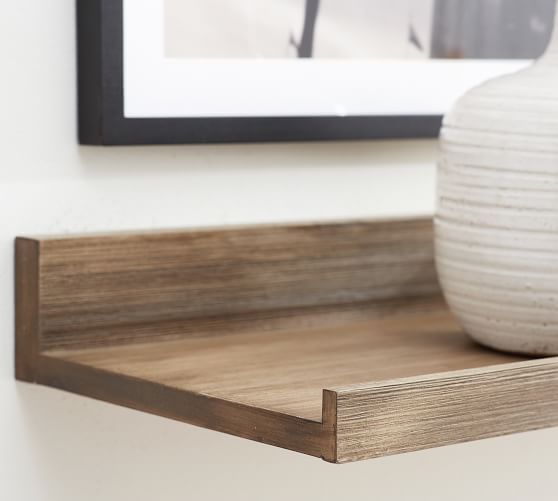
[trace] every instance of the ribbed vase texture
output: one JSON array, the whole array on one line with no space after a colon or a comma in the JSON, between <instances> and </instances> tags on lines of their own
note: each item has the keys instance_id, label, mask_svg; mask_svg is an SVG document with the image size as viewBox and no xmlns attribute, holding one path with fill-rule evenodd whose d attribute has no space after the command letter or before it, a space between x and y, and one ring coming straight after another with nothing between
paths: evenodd
<instances>
[{"instance_id":1,"label":"ribbed vase texture","mask_svg":"<svg viewBox=\"0 0 558 501\"><path fill-rule=\"evenodd\" d=\"M482 344L506 351L534 354L558 354L558 37L556 32L546 55L531 67L516 74L491 81L471 91L459 101L454 110L445 118L441 139L438 188L439 197L436 221L436 258L441 284L450 307L469 335Z\"/></svg>"}]
</instances>

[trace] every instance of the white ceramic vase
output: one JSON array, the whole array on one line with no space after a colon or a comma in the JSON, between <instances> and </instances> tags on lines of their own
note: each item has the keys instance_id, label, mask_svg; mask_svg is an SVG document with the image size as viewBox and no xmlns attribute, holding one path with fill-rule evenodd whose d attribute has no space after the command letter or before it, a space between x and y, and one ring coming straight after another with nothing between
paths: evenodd
<instances>
[{"instance_id":1,"label":"white ceramic vase","mask_svg":"<svg viewBox=\"0 0 558 501\"><path fill-rule=\"evenodd\" d=\"M482 344L509 352L551 355L558 355L558 28L555 28L553 39L546 54L531 67L518 73L493 80L471 91L461 99L445 119L441 139L438 188L439 199L436 221L436 259L441 284L450 307L469 335Z\"/></svg>"}]
</instances>

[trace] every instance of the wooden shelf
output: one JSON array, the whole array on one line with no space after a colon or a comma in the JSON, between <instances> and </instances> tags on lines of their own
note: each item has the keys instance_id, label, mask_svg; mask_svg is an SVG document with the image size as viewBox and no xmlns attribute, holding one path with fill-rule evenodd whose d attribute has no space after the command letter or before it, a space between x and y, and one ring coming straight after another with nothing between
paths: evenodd
<instances>
[{"instance_id":1,"label":"wooden shelf","mask_svg":"<svg viewBox=\"0 0 558 501\"><path fill-rule=\"evenodd\" d=\"M16 241L16 293L17 297L16 374L20 380L35 382L319 457L331 462L346 462L558 425L558 358L531 359L494 352L471 342L456 324L441 298L432 261L432 230L430 220L413 220L285 227L270 227L53 238L21 238Z\"/></svg>"}]
</instances>

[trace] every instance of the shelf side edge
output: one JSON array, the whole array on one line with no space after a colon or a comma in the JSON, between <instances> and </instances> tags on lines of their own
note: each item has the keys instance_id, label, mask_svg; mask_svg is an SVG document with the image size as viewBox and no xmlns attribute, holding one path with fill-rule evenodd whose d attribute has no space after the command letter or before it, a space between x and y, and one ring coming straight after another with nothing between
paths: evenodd
<instances>
[{"instance_id":1,"label":"shelf side edge","mask_svg":"<svg viewBox=\"0 0 558 501\"><path fill-rule=\"evenodd\" d=\"M331 463L338 463L337 452L337 403L338 395L336 391L324 389L322 399L322 426L329 439L324 445L322 459Z\"/></svg>"},{"instance_id":2,"label":"shelf side edge","mask_svg":"<svg viewBox=\"0 0 558 501\"><path fill-rule=\"evenodd\" d=\"M52 356L42 354L39 358L37 374L37 383L103 401L179 421L189 424L316 457L324 457L324 451L331 441L331 438L320 422L308 420L276 412L164 385L158 382L102 370L88 365L71 362Z\"/></svg>"},{"instance_id":3,"label":"shelf side edge","mask_svg":"<svg viewBox=\"0 0 558 501\"><path fill-rule=\"evenodd\" d=\"M15 356L15 376L17 380L32 382L36 380L37 363L39 352L39 258L40 243L36 240L25 238L16 238L15 243Z\"/></svg>"},{"instance_id":4,"label":"shelf side edge","mask_svg":"<svg viewBox=\"0 0 558 501\"><path fill-rule=\"evenodd\" d=\"M364 385L337 389L337 462L343 463L414 451L551 427L558 426L558 358L554 358L439 374L371 384L368 388Z\"/></svg>"}]
</instances>

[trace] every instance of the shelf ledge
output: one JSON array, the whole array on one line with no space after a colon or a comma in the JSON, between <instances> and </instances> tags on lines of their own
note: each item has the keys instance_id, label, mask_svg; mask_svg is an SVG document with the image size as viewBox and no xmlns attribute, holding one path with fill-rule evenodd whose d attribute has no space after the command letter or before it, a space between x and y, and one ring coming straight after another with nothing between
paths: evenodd
<instances>
[{"instance_id":1,"label":"shelf ledge","mask_svg":"<svg viewBox=\"0 0 558 501\"><path fill-rule=\"evenodd\" d=\"M16 378L38 383L340 463L355 461L558 425L558 358L534 359L495 352L476 345L461 331L442 300L433 265L432 225L430 220L395 220L297 226L280 226L69 237L23 238L16 239Z\"/></svg>"}]
</instances>

